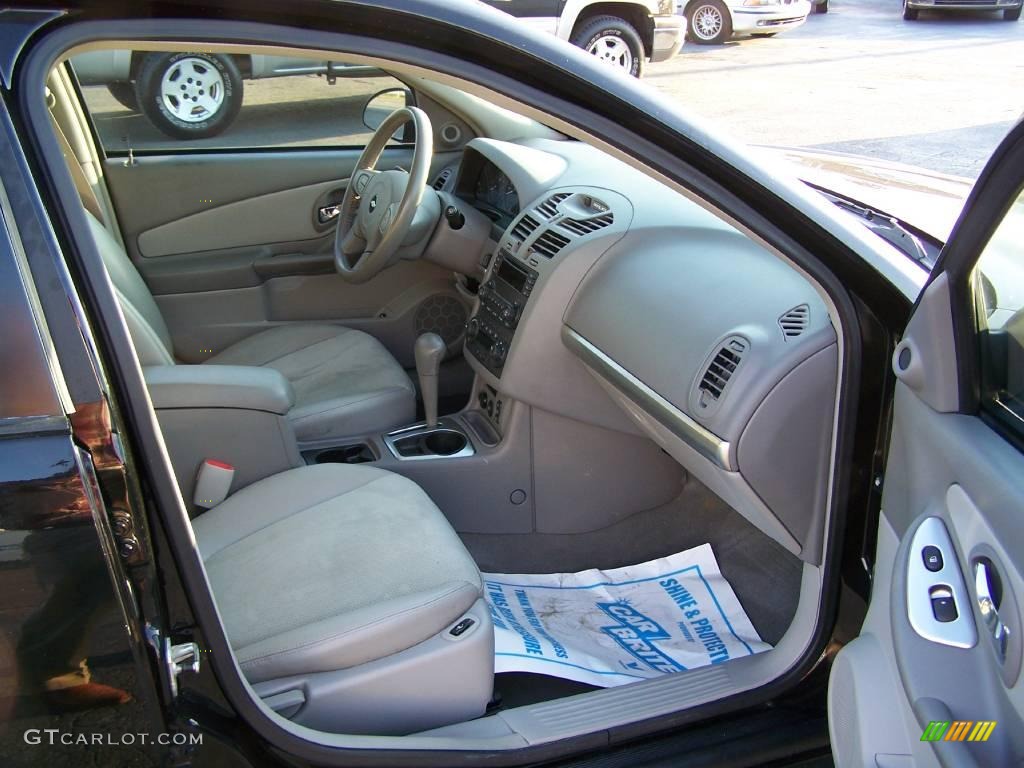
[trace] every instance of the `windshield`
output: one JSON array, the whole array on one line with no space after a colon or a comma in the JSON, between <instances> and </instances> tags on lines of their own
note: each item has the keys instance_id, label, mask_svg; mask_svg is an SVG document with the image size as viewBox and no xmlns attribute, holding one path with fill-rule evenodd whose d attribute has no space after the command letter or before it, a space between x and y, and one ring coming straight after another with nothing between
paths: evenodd
<instances>
[{"instance_id":1,"label":"windshield","mask_svg":"<svg viewBox=\"0 0 1024 768\"><path fill-rule=\"evenodd\" d=\"M823 0L818 5L806 2L757 4L759 12L752 23L751 3L681 3L676 7L690 19L690 38L675 58L648 66L643 78L676 104L711 120L747 143L791 150L781 153L801 178L882 211L944 242L987 158L1024 108L1024 36L1014 18L1021 12L992 2L992 10L954 11L903 9L899 0ZM697 11L710 5L722 14L722 26L694 27L708 20Z\"/></svg>"}]
</instances>

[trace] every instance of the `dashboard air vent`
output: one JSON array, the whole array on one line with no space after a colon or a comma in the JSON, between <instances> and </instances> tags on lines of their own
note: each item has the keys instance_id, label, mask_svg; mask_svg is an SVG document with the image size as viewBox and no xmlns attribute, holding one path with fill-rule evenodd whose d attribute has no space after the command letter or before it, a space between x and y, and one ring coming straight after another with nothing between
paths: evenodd
<instances>
[{"instance_id":1,"label":"dashboard air vent","mask_svg":"<svg viewBox=\"0 0 1024 768\"><path fill-rule=\"evenodd\" d=\"M558 213L557 208L558 203L571 195L568 193L556 193L536 206L536 212L546 219L551 219Z\"/></svg>"},{"instance_id":2,"label":"dashboard air vent","mask_svg":"<svg viewBox=\"0 0 1024 768\"><path fill-rule=\"evenodd\" d=\"M449 167L442 170L435 179L432 185L433 189L438 191L443 190L453 173L453 169Z\"/></svg>"},{"instance_id":3,"label":"dashboard air vent","mask_svg":"<svg viewBox=\"0 0 1024 768\"><path fill-rule=\"evenodd\" d=\"M532 246L533 252L546 258L551 259L561 251L571 240L547 228L535 241Z\"/></svg>"},{"instance_id":4,"label":"dashboard air vent","mask_svg":"<svg viewBox=\"0 0 1024 768\"><path fill-rule=\"evenodd\" d=\"M786 340L800 336L808 328L810 311L808 304L802 304L791 309L782 315L778 321L779 325Z\"/></svg>"},{"instance_id":5,"label":"dashboard air vent","mask_svg":"<svg viewBox=\"0 0 1024 768\"><path fill-rule=\"evenodd\" d=\"M519 240L524 241L538 228L539 222L528 214L525 214L522 218L515 226L512 231L513 236L517 237Z\"/></svg>"},{"instance_id":6,"label":"dashboard air vent","mask_svg":"<svg viewBox=\"0 0 1024 768\"><path fill-rule=\"evenodd\" d=\"M579 219L567 218L559 222L560 226L578 236L583 236L595 232L608 226L612 223L614 219L613 214L609 212L595 217L584 219Z\"/></svg>"},{"instance_id":7,"label":"dashboard air vent","mask_svg":"<svg viewBox=\"0 0 1024 768\"><path fill-rule=\"evenodd\" d=\"M705 408L718 401L721 397L730 379L739 365L743 355L747 349L747 343L739 337L733 337L726 340L716 352L706 370L699 385L699 406Z\"/></svg>"}]
</instances>

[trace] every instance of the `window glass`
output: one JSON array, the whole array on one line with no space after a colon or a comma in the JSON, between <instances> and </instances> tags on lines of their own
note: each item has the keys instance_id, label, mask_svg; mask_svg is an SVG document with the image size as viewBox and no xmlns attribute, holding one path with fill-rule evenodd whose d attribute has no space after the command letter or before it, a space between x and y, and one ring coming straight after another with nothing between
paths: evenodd
<instances>
[{"instance_id":1,"label":"window glass","mask_svg":"<svg viewBox=\"0 0 1024 768\"><path fill-rule=\"evenodd\" d=\"M984 250L976 268L975 283L981 339L981 360L983 391L983 406L1014 429L1024 434L1024 193L1012 206Z\"/></svg>"},{"instance_id":2,"label":"window glass","mask_svg":"<svg viewBox=\"0 0 1024 768\"><path fill-rule=\"evenodd\" d=\"M129 50L89 51L70 58L103 147L108 151L232 148L327 146L363 146L373 131L364 124L364 110L374 94L391 89L400 89L374 102L376 110L403 105L405 88L399 80L376 68L339 61L329 62L310 58L204 52L133 52Z\"/></svg>"}]
</instances>

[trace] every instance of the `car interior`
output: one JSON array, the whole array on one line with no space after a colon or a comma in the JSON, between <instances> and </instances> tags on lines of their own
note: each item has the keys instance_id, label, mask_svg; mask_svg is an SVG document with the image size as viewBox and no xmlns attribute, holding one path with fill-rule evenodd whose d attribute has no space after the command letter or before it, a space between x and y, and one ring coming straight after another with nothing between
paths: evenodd
<instances>
[{"instance_id":1,"label":"car interior","mask_svg":"<svg viewBox=\"0 0 1024 768\"><path fill-rule=\"evenodd\" d=\"M102 140L90 94L74 80L75 53L106 48L189 50L188 44L117 40L71 50L48 78L48 111L91 238L76 245L99 252L131 337L221 621L251 693L282 727L334 745L373 735L379 746L516 749L672 713L770 684L803 659L821 617L843 353L838 314L826 291L786 257L697 198L558 120L471 83L431 76L406 64L345 54L350 62L379 68L408 91L407 104L372 126L372 138L355 146L224 148L139 146ZM539 574L620 568L708 544L767 651L607 688L526 672L495 673L494 620L480 573ZM370 81L359 100L359 114L381 84ZM259 54L258 47L223 46L235 55ZM343 54L290 51L320 61Z\"/></svg>"}]
</instances>

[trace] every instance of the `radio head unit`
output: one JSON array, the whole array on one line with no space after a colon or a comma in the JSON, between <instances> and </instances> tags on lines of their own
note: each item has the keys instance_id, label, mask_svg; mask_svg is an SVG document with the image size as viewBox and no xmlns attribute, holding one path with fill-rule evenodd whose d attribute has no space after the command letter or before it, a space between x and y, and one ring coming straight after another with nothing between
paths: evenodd
<instances>
[{"instance_id":1,"label":"radio head unit","mask_svg":"<svg viewBox=\"0 0 1024 768\"><path fill-rule=\"evenodd\" d=\"M505 249L500 249L491 268L491 277L478 289L479 305L477 312L470 319L467 328L467 348L494 376L500 376L522 312L537 280L538 272L514 259Z\"/></svg>"}]
</instances>

